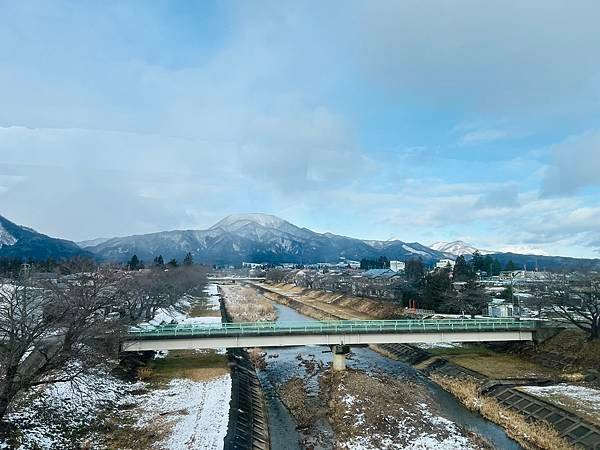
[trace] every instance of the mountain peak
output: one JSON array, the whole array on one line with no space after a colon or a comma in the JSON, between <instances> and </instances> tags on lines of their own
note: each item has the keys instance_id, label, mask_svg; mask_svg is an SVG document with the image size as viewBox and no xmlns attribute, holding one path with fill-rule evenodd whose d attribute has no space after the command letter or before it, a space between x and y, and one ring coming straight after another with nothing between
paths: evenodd
<instances>
[{"instance_id":1,"label":"mountain peak","mask_svg":"<svg viewBox=\"0 0 600 450\"><path fill-rule=\"evenodd\" d=\"M491 251L479 249L471 244L466 242L462 240L455 240L457 241L447 242L443 241L437 242L431 245L430 248L443 253L451 254L455 256L468 255L472 255L476 252L478 252L482 255L485 255L495 253Z\"/></svg>"},{"instance_id":2,"label":"mountain peak","mask_svg":"<svg viewBox=\"0 0 600 450\"><path fill-rule=\"evenodd\" d=\"M253 223L265 227L278 229L282 227L292 225L286 221L276 216L262 213L247 213L245 214L235 214L227 216L211 227L211 229L221 228L223 229L238 228L249 223Z\"/></svg>"},{"instance_id":3,"label":"mountain peak","mask_svg":"<svg viewBox=\"0 0 600 450\"><path fill-rule=\"evenodd\" d=\"M478 249L472 245L464 241L460 240L449 242L441 241L430 245L430 248L444 253L448 253L456 256L467 255L473 255Z\"/></svg>"}]
</instances>

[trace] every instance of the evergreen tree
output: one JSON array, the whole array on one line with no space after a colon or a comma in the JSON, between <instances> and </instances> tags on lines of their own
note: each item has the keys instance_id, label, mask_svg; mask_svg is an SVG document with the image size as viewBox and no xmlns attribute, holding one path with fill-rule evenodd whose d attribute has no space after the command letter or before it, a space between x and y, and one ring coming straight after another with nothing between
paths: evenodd
<instances>
[{"instance_id":1,"label":"evergreen tree","mask_svg":"<svg viewBox=\"0 0 600 450\"><path fill-rule=\"evenodd\" d=\"M456 282L462 282L474 279L475 275L473 271L466 261L463 255L460 255L457 259L453 271L453 280Z\"/></svg>"},{"instance_id":2,"label":"evergreen tree","mask_svg":"<svg viewBox=\"0 0 600 450\"><path fill-rule=\"evenodd\" d=\"M389 268L390 266L389 259L384 256L380 257L380 258L372 260L365 258L361 259L361 265L360 267L362 270L381 269Z\"/></svg>"},{"instance_id":3,"label":"evergreen tree","mask_svg":"<svg viewBox=\"0 0 600 450\"><path fill-rule=\"evenodd\" d=\"M135 271L139 270L143 268L143 265L139 259L137 255L134 254L127 264L129 270L134 271Z\"/></svg>"},{"instance_id":4,"label":"evergreen tree","mask_svg":"<svg viewBox=\"0 0 600 450\"><path fill-rule=\"evenodd\" d=\"M154 266L161 268L164 267L164 260L162 255L160 255L154 258Z\"/></svg>"},{"instance_id":5,"label":"evergreen tree","mask_svg":"<svg viewBox=\"0 0 600 450\"><path fill-rule=\"evenodd\" d=\"M178 267L178 263L176 259L174 258L167 263L169 267L174 268Z\"/></svg>"},{"instance_id":6,"label":"evergreen tree","mask_svg":"<svg viewBox=\"0 0 600 450\"><path fill-rule=\"evenodd\" d=\"M436 310L446 301L453 291L452 283L449 276L451 272L445 268L429 274L425 277L423 293L424 308Z\"/></svg>"},{"instance_id":7,"label":"evergreen tree","mask_svg":"<svg viewBox=\"0 0 600 450\"><path fill-rule=\"evenodd\" d=\"M506 265L505 270L508 271L514 271L518 270L518 268L515 263L511 260L510 259Z\"/></svg>"},{"instance_id":8,"label":"evergreen tree","mask_svg":"<svg viewBox=\"0 0 600 450\"><path fill-rule=\"evenodd\" d=\"M486 260L487 256L485 259L478 250L472 255L472 259L471 264L474 272L480 271L484 271L489 273L489 266L490 265L486 266L487 261Z\"/></svg>"},{"instance_id":9,"label":"evergreen tree","mask_svg":"<svg viewBox=\"0 0 600 450\"><path fill-rule=\"evenodd\" d=\"M488 297L483 288L474 280L472 279L467 281L466 285L462 287L462 289L452 295L449 295L443 305L446 310L451 313L466 314L474 318L475 315L480 314L484 311L488 304Z\"/></svg>"},{"instance_id":10,"label":"evergreen tree","mask_svg":"<svg viewBox=\"0 0 600 450\"><path fill-rule=\"evenodd\" d=\"M423 279L425 272L424 265L420 259L414 259L406 262L405 269L405 273L408 281L412 283L418 282Z\"/></svg>"},{"instance_id":11,"label":"evergreen tree","mask_svg":"<svg viewBox=\"0 0 600 450\"><path fill-rule=\"evenodd\" d=\"M193 265L194 263L192 254L189 252L188 252L183 261L183 265L188 267Z\"/></svg>"},{"instance_id":12,"label":"evergreen tree","mask_svg":"<svg viewBox=\"0 0 600 450\"><path fill-rule=\"evenodd\" d=\"M491 276L499 276L502 269L501 263L496 259L494 257L493 260L490 256L490 259L492 259L491 268Z\"/></svg>"}]
</instances>

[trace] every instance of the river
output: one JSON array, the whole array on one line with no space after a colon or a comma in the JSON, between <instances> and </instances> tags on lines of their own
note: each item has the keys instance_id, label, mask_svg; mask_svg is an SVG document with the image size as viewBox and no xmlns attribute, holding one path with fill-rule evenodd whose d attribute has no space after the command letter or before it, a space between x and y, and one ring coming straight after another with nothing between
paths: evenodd
<instances>
[{"instance_id":1,"label":"river","mask_svg":"<svg viewBox=\"0 0 600 450\"><path fill-rule=\"evenodd\" d=\"M347 362L348 367L362 370L369 373L382 372L398 378L415 381L426 386L435 402L438 414L464 428L481 436L496 448L507 450L516 450L523 449L520 445L508 437L503 429L468 410L455 400L452 396L429 380L408 364L389 359L366 347L353 347ZM280 348L266 350L267 367L259 372L268 407L272 449L281 450L301 450L299 442L300 436L296 428L296 422L278 397L275 387L295 377L304 375L298 372L298 354L307 359L325 364L330 363L332 356L327 347L312 346L312 347ZM314 319L307 317L288 307L277 303L273 303L278 313L278 321L313 321ZM316 377L312 378L304 373L309 392L316 397L319 387ZM322 434L333 439L333 433L327 421L322 421L318 426ZM315 446L319 448L332 448L327 446Z\"/></svg>"}]
</instances>

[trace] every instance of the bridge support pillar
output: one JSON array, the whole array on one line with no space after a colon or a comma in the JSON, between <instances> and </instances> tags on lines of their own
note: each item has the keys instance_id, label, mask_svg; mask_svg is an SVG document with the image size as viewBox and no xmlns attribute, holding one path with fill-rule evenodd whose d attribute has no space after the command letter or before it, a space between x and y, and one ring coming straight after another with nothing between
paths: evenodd
<instances>
[{"instance_id":1,"label":"bridge support pillar","mask_svg":"<svg viewBox=\"0 0 600 450\"><path fill-rule=\"evenodd\" d=\"M350 351L350 346L346 345L333 345L331 347L333 355L333 371L344 371L346 368L346 356Z\"/></svg>"}]
</instances>

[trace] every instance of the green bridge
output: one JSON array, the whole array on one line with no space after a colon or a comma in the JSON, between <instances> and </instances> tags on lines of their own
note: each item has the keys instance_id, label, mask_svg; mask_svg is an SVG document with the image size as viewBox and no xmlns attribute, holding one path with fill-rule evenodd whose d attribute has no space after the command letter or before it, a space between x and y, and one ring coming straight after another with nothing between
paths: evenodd
<instances>
[{"instance_id":1,"label":"green bridge","mask_svg":"<svg viewBox=\"0 0 600 450\"><path fill-rule=\"evenodd\" d=\"M537 328L536 322L510 319L444 319L440 320L347 320L325 321L269 322L253 322L205 324L188 324L166 325L131 328L128 334L128 338L137 340L194 337L218 337L275 336L334 334L348 334L393 333L406 332L410 333L453 332L464 331L468 332L487 331L532 331Z\"/></svg>"},{"instance_id":2,"label":"green bridge","mask_svg":"<svg viewBox=\"0 0 600 450\"><path fill-rule=\"evenodd\" d=\"M326 345L332 348L334 355L334 370L343 370L345 366L345 357L351 345L361 345L395 343L416 344L420 343L516 341L532 341L534 333L541 328L536 322L510 319L444 319L440 320L346 320L324 321L188 324L135 327L130 329L121 347L123 352L231 348L270 347L283 347L313 345Z\"/></svg>"}]
</instances>

